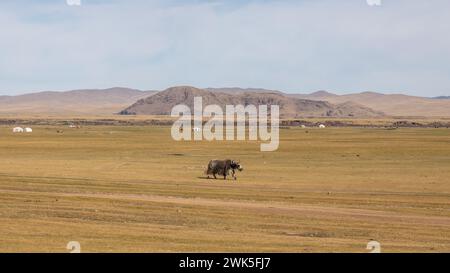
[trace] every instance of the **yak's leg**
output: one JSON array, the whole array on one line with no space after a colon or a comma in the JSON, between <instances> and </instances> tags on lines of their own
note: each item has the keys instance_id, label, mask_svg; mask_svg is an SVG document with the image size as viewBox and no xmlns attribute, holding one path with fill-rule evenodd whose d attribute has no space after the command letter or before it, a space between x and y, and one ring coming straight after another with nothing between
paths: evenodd
<instances>
[{"instance_id":1,"label":"yak's leg","mask_svg":"<svg viewBox=\"0 0 450 273\"><path fill-rule=\"evenodd\" d=\"M234 179L235 181L237 179L235 170L232 170L232 176Z\"/></svg>"},{"instance_id":2,"label":"yak's leg","mask_svg":"<svg viewBox=\"0 0 450 273\"><path fill-rule=\"evenodd\" d=\"M224 178L225 181L227 176L227 175L225 173Z\"/></svg>"},{"instance_id":3,"label":"yak's leg","mask_svg":"<svg viewBox=\"0 0 450 273\"><path fill-rule=\"evenodd\" d=\"M215 180L216 179L217 179L215 172L213 175Z\"/></svg>"}]
</instances>

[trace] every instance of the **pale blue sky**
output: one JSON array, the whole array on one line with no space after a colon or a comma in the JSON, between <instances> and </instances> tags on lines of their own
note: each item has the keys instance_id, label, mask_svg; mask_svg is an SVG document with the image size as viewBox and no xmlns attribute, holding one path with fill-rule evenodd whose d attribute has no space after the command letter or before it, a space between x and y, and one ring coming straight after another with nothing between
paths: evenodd
<instances>
[{"instance_id":1,"label":"pale blue sky","mask_svg":"<svg viewBox=\"0 0 450 273\"><path fill-rule=\"evenodd\" d=\"M0 5L0 95L49 90L63 90L120 86L143 89L163 89L176 85L191 85L199 87L257 87L303 93L324 90L337 93L372 91L429 96L450 95L450 0L382 0L382 7L367 6L366 0L248 0L82 0L82 6L68 6L65 0L1 0Z\"/></svg>"}]
</instances>

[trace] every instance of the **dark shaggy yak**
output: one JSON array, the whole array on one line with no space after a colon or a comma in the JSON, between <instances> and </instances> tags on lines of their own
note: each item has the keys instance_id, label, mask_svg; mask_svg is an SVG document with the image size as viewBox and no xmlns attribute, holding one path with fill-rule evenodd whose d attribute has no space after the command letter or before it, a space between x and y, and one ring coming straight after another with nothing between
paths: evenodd
<instances>
[{"instance_id":1,"label":"dark shaggy yak","mask_svg":"<svg viewBox=\"0 0 450 273\"><path fill-rule=\"evenodd\" d=\"M236 170L240 171L244 170L241 164L237 161L227 159L225 160L211 160L208 165L206 172L206 176L207 175L209 179L211 174L216 179L217 179L216 175L220 175L224 177L225 180L229 174L230 170L232 174L232 178L233 177L235 181L237 179L236 174Z\"/></svg>"}]
</instances>

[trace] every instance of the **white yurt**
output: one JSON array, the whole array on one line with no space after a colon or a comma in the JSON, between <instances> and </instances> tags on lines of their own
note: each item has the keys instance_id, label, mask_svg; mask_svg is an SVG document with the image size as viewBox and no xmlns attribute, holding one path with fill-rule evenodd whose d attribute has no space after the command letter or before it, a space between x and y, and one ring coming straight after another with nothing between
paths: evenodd
<instances>
[{"instance_id":1,"label":"white yurt","mask_svg":"<svg viewBox=\"0 0 450 273\"><path fill-rule=\"evenodd\" d=\"M320 124L319 127L320 128L324 128L327 127L323 124Z\"/></svg>"},{"instance_id":2,"label":"white yurt","mask_svg":"<svg viewBox=\"0 0 450 273\"><path fill-rule=\"evenodd\" d=\"M306 128L306 126L305 125L301 125L301 128Z\"/></svg>"},{"instance_id":3,"label":"white yurt","mask_svg":"<svg viewBox=\"0 0 450 273\"><path fill-rule=\"evenodd\" d=\"M13 133L23 133L24 131L24 129L20 127L16 127L14 128L13 129Z\"/></svg>"},{"instance_id":4,"label":"white yurt","mask_svg":"<svg viewBox=\"0 0 450 273\"><path fill-rule=\"evenodd\" d=\"M25 127L25 132L28 133L29 133L33 132L32 128L27 127L26 129Z\"/></svg>"}]
</instances>

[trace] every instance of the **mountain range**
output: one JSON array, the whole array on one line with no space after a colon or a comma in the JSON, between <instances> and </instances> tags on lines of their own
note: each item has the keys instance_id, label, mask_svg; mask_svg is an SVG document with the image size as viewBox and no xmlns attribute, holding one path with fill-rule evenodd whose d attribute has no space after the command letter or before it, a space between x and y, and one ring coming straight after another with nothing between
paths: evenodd
<instances>
[{"instance_id":1,"label":"mountain range","mask_svg":"<svg viewBox=\"0 0 450 273\"><path fill-rule=\"evenodd\" d=\"M153 115L170 114L171 108L177 104L185 104L192 107L194 96L202 96L204 104L216 104L223 107L228 104L276 104L280 105L280 115L285 118L316 117L358 117L362 118L388 116L417 117L450 117L450 99L443 97L429 98L396 94L384 94L372 92L366 92L343 95L338 95L325 91L320 91L309 94L288 94L278 90L272 90L253 88L244 89L236 87L230 88L208 88L202 89L186 86L179 86L160 91L145 91L134 89L118 87L106 89L88 89L59 92L50 91L13 96L0 96L0 115L21 115L25 114L46 115L109 115L118 113L138 115L145 114Z\"/></svg>"}]
</instances>

